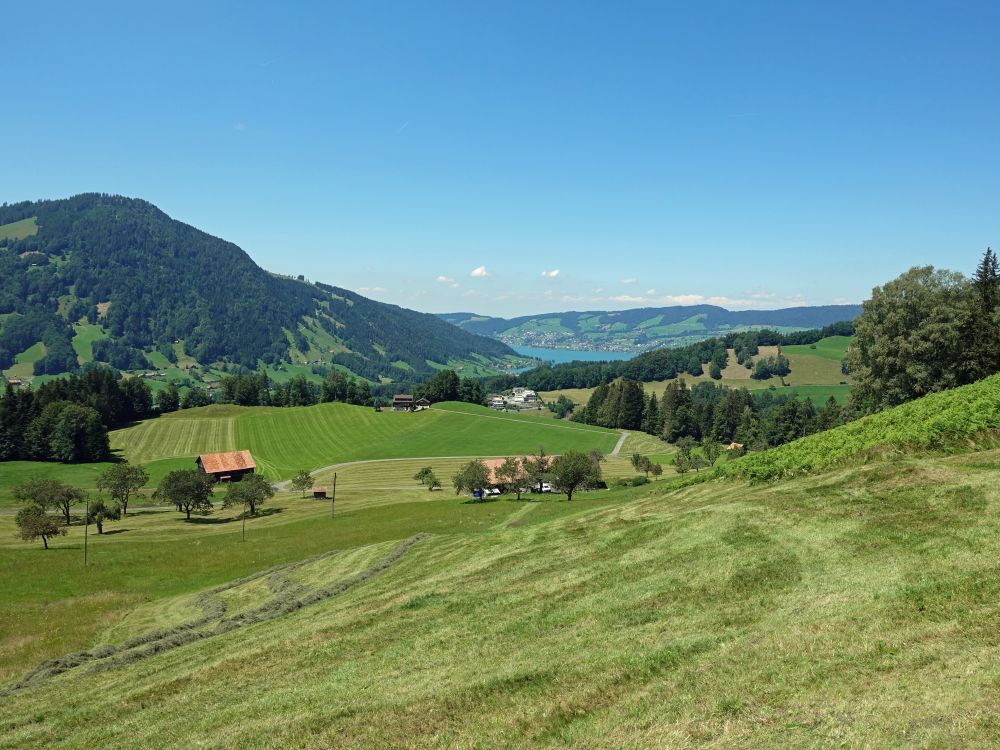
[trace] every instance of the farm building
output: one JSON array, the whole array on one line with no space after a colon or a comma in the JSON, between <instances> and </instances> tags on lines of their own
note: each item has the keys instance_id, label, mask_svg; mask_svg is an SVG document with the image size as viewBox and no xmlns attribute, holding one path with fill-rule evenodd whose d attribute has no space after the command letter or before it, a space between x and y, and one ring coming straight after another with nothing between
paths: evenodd
<instances>
[{"instance_id":1,"label":"farm building","mask_svg":"<svg viewBox=\"0 0 1000 750\"><path fill-rule=\"evenodd\" d=\"M314 499L323 499L327 498L327 487L314 487L312 491Z\"/></svg>"},{"instance_id":2,"label":"farm building","mask_svg":"<svg viewBox=\"0 0 1000 750\"><path fill-rule=\"evenodd\" d=\"M414 400L412 395L408 394L398 394L393 397L392 408L394 412L412 411L414 406Z\"/></svg>"},{"instance_id":3,"label":"farm building","mask_svg":"<svg viewBox=\"0 0 1000 750\"><path fill-rule=\"evenodd\" d=\"M414 406L417 411L429 408L431 406L431 402L425 398L421 398L414 401Z\"/></svg>"},{"instance_id":4,"label":"farm building","mask_svg":"<svg viewBox=\"0 0 1000 750\"><path fill-rule=\"evenodd\" d=\"M248 474L253 473L256 467L250 451L246 450L241 450L200 455L196 461L200 470L214 478L216 482L227 482L238 481Z\"/></svg>"}]
</instances>

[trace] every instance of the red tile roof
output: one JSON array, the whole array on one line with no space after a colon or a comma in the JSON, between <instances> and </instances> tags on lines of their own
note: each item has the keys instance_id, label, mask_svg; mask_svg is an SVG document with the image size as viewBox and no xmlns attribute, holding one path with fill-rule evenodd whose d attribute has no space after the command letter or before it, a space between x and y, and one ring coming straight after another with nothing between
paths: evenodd
<instances>
[{"instance_id":1,"label":"red tile roof","mask_svg":"<svg viewBox=\"0 0 1000 750\"><path fill-rule=\"evenodd\" d=\"M251 470L257 468L249 450L233 451L199 455L199 462L206 473L215 474L222 472L227 472Z\"/></svg>"}]
</instances>

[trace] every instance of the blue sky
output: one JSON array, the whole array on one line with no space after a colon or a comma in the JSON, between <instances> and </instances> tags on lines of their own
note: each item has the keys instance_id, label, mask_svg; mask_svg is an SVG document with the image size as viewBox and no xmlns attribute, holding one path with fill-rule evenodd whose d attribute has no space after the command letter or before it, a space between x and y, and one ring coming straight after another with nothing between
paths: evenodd
<instances>
[{"instance_id":1,"label":"blue sky","mask_svg":"<svg viewBox=\"0 0 1000 750\"><path fill-rule=\"evenodd\" d=\"M146 198L179 219L235 242L266 268L355 289L372 297L427 311L469 310L508 316L563 309L604 309L708 301L738 308L862 301L872 287L919 263L970 271L986 245L1000 246L1000 3L838 2L537 3L39 3L4 3L6 105L0 123L0 202L104 191Z\"/></svg>"}]
</instances>

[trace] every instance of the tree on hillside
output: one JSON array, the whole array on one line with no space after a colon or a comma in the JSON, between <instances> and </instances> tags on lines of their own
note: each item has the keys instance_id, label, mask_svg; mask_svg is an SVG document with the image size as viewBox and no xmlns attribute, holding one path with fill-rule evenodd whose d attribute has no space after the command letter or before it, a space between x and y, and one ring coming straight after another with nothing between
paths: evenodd
<instances>
[{"instance_id":1,"label":"tree on hillside","mask_svg":"<svg viewBox=\"0 0 1000 750\"><path fill-rule=\"evenodd\" d=\"M31 503L25 507L21 508L15 516L15 520L20 538L25 541L32 541L40 537L43 542L44 548L48 550L48 539L67 533L65 527L60 526L53 518L46 513L45 508L35 503Z\"/></svg>"},{"instance_id":2,"label":"tree on hillside","mask_svg":"<svg viewBox=\"0 0 1000 750\"><path fill-rule=\"evenodd\" d=\"M207 406L213 403L212 397L206 389L200 386L194 386L186 392L181 400L180 405L182 409L186 409Z\"/></svg>"},{"instance_id":3,"label":"tree on hillside","mask_svg":"<svg viewBox=\"0 0 1000 750\"><path fill-rule=\"evenodd\" d=\"M247 508L250 516L256 515L258 508L274 495L274 490L271 484L263 475L254 473L244 476L240 481L230 483L223 504L225 508L243 505Z\"/></svg>"},{"instance_id":4,"label":"tree on hillside","mask_svg":"<svg viewBox=\"0 0 1000 750\"><path fill-rule=\"evenodd\" d=\"M654 464L648 456L637 453L633 453L631 457L631 463L634 469L638 472L642 472L648 478L653 469Z\"/></svg>"},{"instance_id":5,"label":"tree on hillside","mask_svg":"<svg viewBox=\"0 0 1000 750\"><path fill-rule=\"evenodd\" d=\"M969 375L962 372L967 350L964 332L968 330L971 311L969 282L962 274L926 267L914 267L894 280L873 290L871 299L863 303L863 312L855 321L856 336L849 349L849 368L856 381L851 395L861 412L869 413L968 382Z\"/></svg>"},{"instance_id":6,"label":"tree on hillside","mask_svg":"<svg viewBox=\"0 0 1000 750\"><path fill-rule=\"evenodd\" d=\"M27 505L38 505L44 509L51 508L60 512L63 516L66 526L70 525L72 507L82 502L85 497L83 490L57 480L37 478L33 478L13 488L13 493L16 500Z\"/></svg>"},{"instance_id":7,"label":"tree on hillside","mask_svg":"<svg viewBox=\"0 0 1000 750\"><path fill-rule=\"evenodd\" d=\"M306 492L314 486L314 480L311 474L307 471L303 469L298 472L292 479L290 483L291 487L295 490L300 491L300 495L304 496Z\"/></svg>"},{"instance_id":8,"label":"tree on hillside","mask_svg":"<svg viewBox=\"0 0 1000 750\"><path fill-rule=\"evenodd\" d=\"M108 493L120 506L122 515L127 515L127 507L131 498L138 493L149 482L149 476L144 467L123 462L110 467L97 478L97 487L99 491Z\"/></svg>"},{"instance_id":9,"label":"tree on hillside","mask_svg":"<svg viewBox=\"0 0 1000 750\"><path fill-rule=\"evenodd\" d=\"M514 457L507 457L495 471L496 478L506 492L512 492L516 493L517 501L521 499L522 491L524 486L528 481L528 476L521 459Z\"/></svg>"},{"instance_id":10,"label":"tree on hillside","mask_svg":"<svg viewBox=\"0 0 1000 750\"><path fill-rule=\"evenodd\" d=\"M713 380L718 380L722 378L722 369L716 361L712 361L709 366L709 375Z\"/></svg>"},{"instance_id":11,"label":"tree on hillside","mask_svg":"<svg viewBox=\"0 0 1000 750\"><path fill-rule=\"evenodd\" d=\"M179 512L185 512L186 520L190 520L192 512L207 514L212 512L212 491L214 483L212 478L196 469L183 469L171 471L163 478L154 494L154 499L174 505Z\"/></svg>"},{"instance_id":12,"label":"tree on hillside","mask_svg":"<svg viewBox=\"0 0 1000 750\"><path fill-rule=\"evenodd\" d=\"M974 310L970 316L966 334L968 349L965 368L963 372L964 380L971 382L1000 371L1000 263L991 248L987 248L977 268L972 280L974 297L972 305Z\"/></svg>"},{"instance_id":13,"label":"tree on hillside","mask_svg":"<svg viewBox=\"0 0 1000 750\"><path fill-rule=\"evenodd\" d=\"M102 497L94 497L89 499L86 510L87 518L87 522L95 524L98 530L98 534L103 534L103 527L105 522L120 520L123 514L121 506L117 504L107 504Z\"/></svg>"},{"instance_id":14,"label":"tree on hillside","mask_svg":"<svg viewBox=\"0 0 1000 750\"><path fill-rule=\"evenodd\" d=\"M702 454L706 463L709 467L713 466L719 457L721 450L719 444L710 438L705 438L702 442L701 446L702 450Z\"/></svg>"},{"instance_id":15,"label":"tree on hillside","mask_svg":"<svg viewBox=\"0 0 1000 750\"><path fill-rule=\"evenodd\" d=\"M546 454L544 447L540 446L537 454L523 458L522 464L528 479L535 488L540 492L542 483L548 479L551 465L551 457Z\"/></svg>"},{"instance_id":16,"label":"tree on hillside","mask_svg":"<svg viewBox=\"0 0 1000 750\"><path fill-rule=\"evenodd\" d=\"M567 501L571 501L573 494L577 489L600 481L601 473L599 463L595 462L588 454L578 451L570 451L555 458L552 462L551 468L552 484L558 490L566 494Z\"/></svg>"},{"instance_id":17,"label":"tree on hillside","mask_svg":"<svg viewBox=\"0 0 1000 750\"><path fill-rule=\"evenodd\" d=\"M156 395L156 402L160 412L165 413L173 412L178 410L180 406L180 397L178 387L174 382L170 382Z\"/></svg>"},{"instance_id":18,"label":"tree on hillside","mask_svg":"<svg viewBox=\"0 0 1000 750\"><path fill-rule=\"evenodd\" d=\"M482 460L475 459L462 466L454 476L452 482L457 494L481 492L490 486L491 482L490 470Z\"/></svg>"},{"instance_id":19,"label":"tree on hillside","mask_svg":"<svg viewBox=\"0 0 1000 750\"><path fill-rule=\"evenodd\" d=\"M432 468L428 466L429 467L424 467L415 474L413 478L418 481L423 485L427 486L428 490L432 491L441 487L441 482L436 476Z\"/></svg>"}]
</instances>

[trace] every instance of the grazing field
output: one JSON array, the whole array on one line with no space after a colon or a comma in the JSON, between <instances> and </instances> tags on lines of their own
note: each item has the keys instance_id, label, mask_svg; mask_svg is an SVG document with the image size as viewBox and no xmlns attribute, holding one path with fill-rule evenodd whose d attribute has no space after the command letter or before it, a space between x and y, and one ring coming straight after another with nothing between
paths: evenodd
<instances>
[{"instance_id":1,"label":"grazing field","mask_svg":"<svg viewBox=\"0 0 1000 750\"><path fill-rule=\"evenodd\" d=\"M844 356L851 337L834 336L821 339L813 350L808 346L781 346L781 351L789 360L791 371L783 380L777 376L766 380L755 380L750 377L752 371L737 363L733 349L728 350L729 362L722 372L723 377L719 380L712 380L708 375L708 366L704 367L702 376L681 375L678 379L684 379L689 386L705 381L733 388L745 388L752 390L775 388L787 393L796 392L811 399L819 407L832 395L841 403L845 403L850 393L850 378L841 373L840 363ZM550 391L539 393L546 401L555 400L562 394L577 404L586 404L594 388L579 388ZM670 380L642 383L646 392L661 396ZM763 357L773 356L778 353L778 347L761 346L754 361Z\"/></svg>"},{"instance_id":2,"label":"grazing field","mask_svg":"<svg viewBox=\"0 0 1000 750\"><path fill-rule=\"evenodd\" d=\"M1000 451L894 460L761 485L719 480L679 489L660 486L591 493L577 502L499 502L466 505L453 498L361 509L330 520L313 513L310 501L286 500L284 512L251 521L251 541L240 543L237 524L177 524L149 543L135 531L95 540L92 569L79 569L79 532L50 552L2 541L3 674L23 687L3 697L0 747L330 747L813 747L988 747L1000 742L995 706L1000 694L994 636L1000 621L992 593L1000 586L1000 489L994 479ZM56 661L23 679L38 660L100 644L108 646Z\"/></svg>"},{"instance_id":3,"label":"grazing field","mask_svg":"<svg viewBox=\"0 0 1000 750\"><path fill-rule=\"evenodd\" d=\"M795 345L782 347L782 351L787 355L797 355L818 356L840 362L847 354L848 348L853 338L852 336L831 336L821 339L813 345Z\"/></svg>"},{"instance_id":4,"label":"grazing field","mask_svg":"<svg viewBox=\"0 0 1000 750\"><path fill-rule=\"evenodd\" d=\"M78 356L80 363L83 364L93 361L93 345L95 341L106 339L110 335L108 331L99 325L93 324L76 324L74 327L75 334L71 342Z\"/></svg>"},{"instance_id":5,"label":"grazing field","mask_svg":"<svg viewBox=\"0 0 1000 750\"><path fill-rule=\"evenodd\" d=\"M37 217L31 217L19 221L6 224L0 226L0 239L20 240L26 237L35 235L38 232Z\"/></svg>"},{"instance_id":6,"label":"grazing field","mask_svg":"<svg viewBox=\"0 0 1000 750\"><path fill-rule=\"evenodd\" d=\"M215 406L172 413L111 433L112 447L132 462L145 463L164 458L191 456L206 452L250 448L261 470L271 479L290 478L296 471L356 460L429 456L490 456L531 453L543 445L551 454L574 449L611 451L617 442L619 432L553 420L543 416L504 414L481 407L449 403L418 413L396 413L334 403L295 408Z\"/></svg>"}]
</instances>

